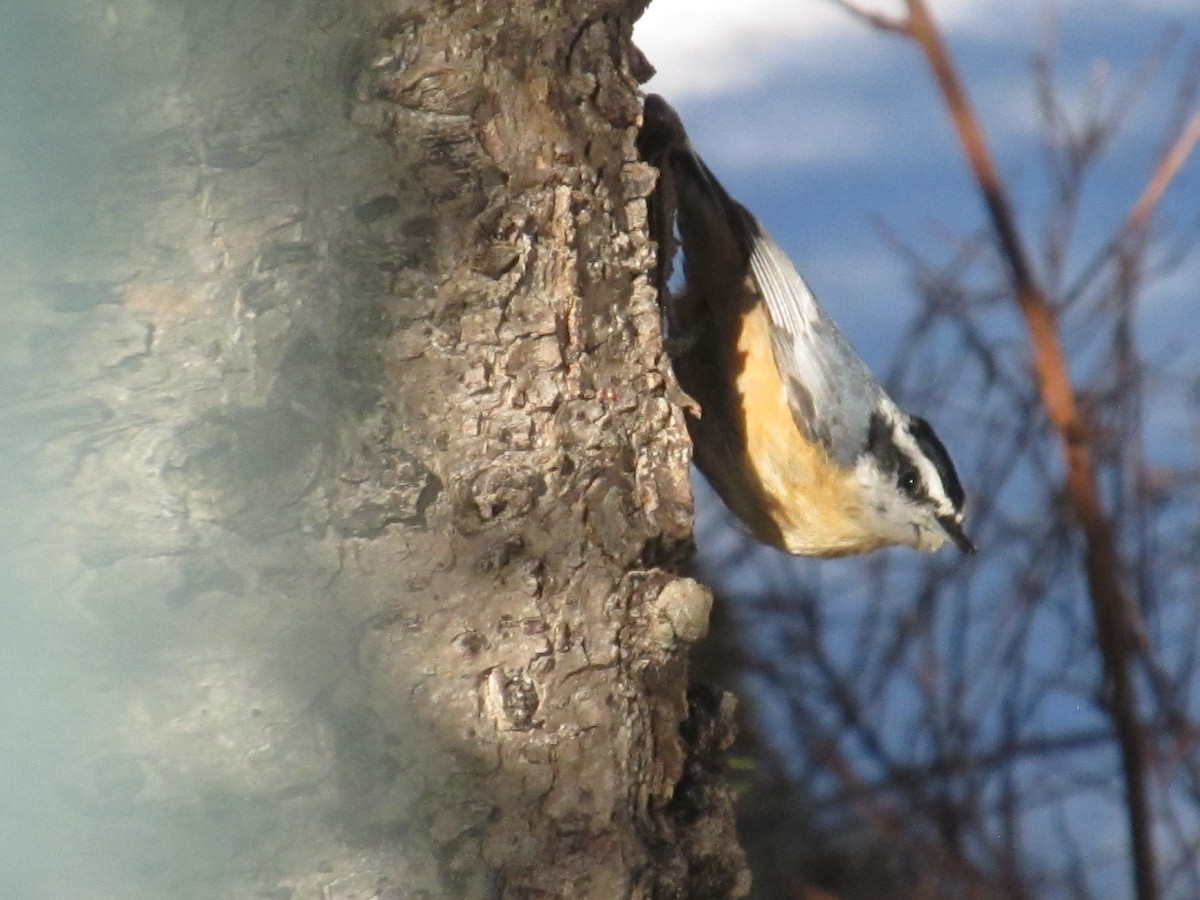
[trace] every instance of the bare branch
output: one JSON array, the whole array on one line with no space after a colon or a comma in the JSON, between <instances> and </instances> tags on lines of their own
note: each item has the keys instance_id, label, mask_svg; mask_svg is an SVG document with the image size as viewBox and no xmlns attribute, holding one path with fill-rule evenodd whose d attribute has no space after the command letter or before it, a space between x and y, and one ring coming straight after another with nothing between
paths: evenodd
<instances>
[{"instance_id":1,"label":"bare branch","mask_svg":"<svg viewBox=\"0 0 1200 900\"><path fill-rule=\"evenodd\" d=\"M887 866L864 881L822 885L842 895L929 897L952 893L1023 898L1066 892L1078 900L1099 896L1094 865L1104 855L1071 802L1083 794L1125 810L1129 850L1120 863L1144 898L1200 884L1195 810L1200 808L1200 647L1188 639L1199 620L1186 588L1200 578L1200 465L1158 453L1159 397L1190 398L1200 416L1195 367L1189 359L1147 352L1136 320L1147 286L1194 248L1195 222L1159 234L1153 216L1197 146L1196 81L1181 80L1173 104L1157 104L1163 125L1135 203L1120 213L1082 303L1067 309L1062 299L1073 278L1079 218L1104 154L1147 96L1170 42L1162 42L1131 77L1097 77L1081 102L1065 104L1051 34L1033 71L1050 205L1035 237L1018 220L982 129L924 2L880 23L862 0L838 4L871 27L905 34L924 50L987 208L980 227L964 234L934 222L928 230L881 228L921 304L899 344L887 382L914 404L960 424L951 441L976 447L964 474L972 487L972 522L991 550L975 563L870 558L855 578L782 566L774 555L756 558L760 587L743 590L771 626L751 614L743 662L762 699L763 746L776 749L796 793L786 801L794 821L827 843L819 849L782 827L795 858L783 865L819 878L830 852L848 872ZM1064 817L1054 850L1037 845L1055 811ZM836 604L817 603L817 593L846 593ZM1159 784L1163 793L1151 820L1149 797Z\"/></svg>"},{"instance_id":2,"label":"bare branch","mask_svg":"<svg viewBox=\"0 0 1200 900\"><path fill-rule=\"evenodd\" d=\"M833 0L831 1L855 17L875 28L890 33L905 36L911 36L911 24L910 20L889 16L877 11L865 9L858 4L857 0Z\"/></svg>"},{"instance_id":3,"label":"bare branch","mask_svg":"<svg viewBox=\"0 0 1200 900\"><path fill-rule=\"evenodd\" d=\"M1130 234L1143 232L1150 216L1166 189L1182 167L1200 139L1200 110L1197 110L1181 131L1174 143L1163 157L1139 198L1131 210L1122 228L1122 233Z\"/></svg>"},{"instance_id":4,"label":"bare branch","mask_svg":"<svg viewBox=\"0 0 1200 900\"><path fill-rule=\"evenodd\" d=\"M940 88L961 145L981 191L1009 271L1014 292L1029 333L1042 402L1058 435L1067 471L1067 494L1086 541L1084 563L1098 640L1112 692L1109 708L1121 745L1138 900L1153 900L1158 896L1147 773L1149 751L1139 717L1132 673L1134 649L1127 636L1145 631L1136 625L1140 618L1125 592L1115 532L1100 499L1088 428L1080 412L1052 306L1034 277L1006 191L993 160L986 139L925 0L907 0L909 34L922 50Z\"/></svg>"},{"instance_id":5,"label":"bare branch","mask_svg":"<svg viewBox=\"0 0 1200 900\"><path fill-rule=\"evenodd\" d=\"M1069 304L1075 301L1094 281L1101 271L1114 261L1118 250L1125 241L1144 232L1150 216L1165 191L1191 154L1200 138L1200 110L1197 110L1181 128L1165 152L1143 191L1111 239L1081 272L1064 296L1063 303Z\"/></svg>"}]
</instances>

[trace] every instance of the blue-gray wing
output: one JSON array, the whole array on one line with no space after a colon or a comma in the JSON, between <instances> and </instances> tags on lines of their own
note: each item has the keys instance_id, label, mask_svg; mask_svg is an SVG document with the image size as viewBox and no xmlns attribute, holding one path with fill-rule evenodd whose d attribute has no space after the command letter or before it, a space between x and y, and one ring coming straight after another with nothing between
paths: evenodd
<instances>
[{"instance_id":1,"label":"blue-gray wing","mask_svg":"<svg viewBox=\"0 0 1200 900\"><path fill-rule=\"evenodd\" d=\"M866 447L872 413L885 393L867 367L820 305L790 260L751 214L744 210L750 267L769 313L774 354L797 426L825 445L835 459L849 468Z\"/></svg>"}]
</instances>

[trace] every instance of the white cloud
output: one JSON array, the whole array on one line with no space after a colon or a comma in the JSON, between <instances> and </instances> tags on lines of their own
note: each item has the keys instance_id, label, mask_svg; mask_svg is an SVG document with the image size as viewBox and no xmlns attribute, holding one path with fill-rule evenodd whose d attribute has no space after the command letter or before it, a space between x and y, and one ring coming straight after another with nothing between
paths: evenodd
<instances>
[{"instance_id":1,"label":"white cloud","mask_svg":"<svg viewBox=\"0 0 1200 900\"><path fill-rule=\"evenodd\" d=\"M794 0L741 0L737 4L713 0L654 0L635 28L635 40L659 71L650 87L674 98L691 93L716 93L755 84L772 66L799 53L805 47L856 30L845 14L826 2L799 3Z\"/></svg>"},{"instance_id":2,"label":"white cloud","mask_svg":"<svg viewBox=\"0 0 1200 900\"><path fill-rule=\"evenodd\" d=\"M940 141L948 132L919 54L903 40L880 34L828 0L654 0L635 30L635 38L660 73L646 86L678 106L706 157L723 170L859 161L885 151L892 158L929 153L930 133ZM1029 159L1010 159L1012 139L1020 140L1023 154L1041 131L1028 59L1040 42L1047 11L1037 0L930 0L933 10L970 83L970 90L1003 165L1028 165ZM1088 92L1087 57L1067 54L1079 36L1147 19L1137 8L1149 0L1057 0L1053 11L1064 45L1057 86L1073 119L1079 119ZM1112 71L1107 95L1109 103L1157 39L1157 25L1149 22L1130 57L1107 61ZM1137 133L1151 126L1159 102L1142 102L1133 111L1124 133ZM882 14L901 15L903 0L860 0ZM922 105L908 105L909 86L921 92ZM978 52L980 42L1000 48L998 55Z\"/></svg>"},{"instance_id":3,"label":"white cloud","mask_svg":"<svg viewBox=\"0 0 1200 900\"><path fill-rule=\"evenodd\" d=\"M857 67L868 64L881 36L828 0L712 0L654 0L634 30L636 41L660 72L649 87L677 99L682 95L711 94L755 86L777 66L812 65L827 71L844 66ZM1005 0L942 0L934 3L935 13L947 28L961 28L969 19L981 22L1008 22L1012 16L995 16ZM897 17L903 5L897 0L868 0L861 5Z\"/></svg>"},{"instance_id":4,"label":"white cloud","mask_svg":"<svg viewBox=\"0 0 1200 900\"><path fill-rule=\"evenodd\" d=\"M771 71L783 65L817 67L824 71L867 66L884 36L827 0L655 0L635 27L635 40L659 71L649 87L676 100L685 95L722 93L759 84ZM1036 0L930 0L933 14L952 43L965 37L1031 46L1037 40L1045 15L1045 4ZM1136 15L1140 9L1186 9L1196 0L1109 0L1098 9L1094 0L1058 0L1052 9L1059 20L1069 15L1093 18L1101 11L1110 16ZM902 0L860 0L861 7L899 18L905 9Z\"/></svg>"}]
</instances>

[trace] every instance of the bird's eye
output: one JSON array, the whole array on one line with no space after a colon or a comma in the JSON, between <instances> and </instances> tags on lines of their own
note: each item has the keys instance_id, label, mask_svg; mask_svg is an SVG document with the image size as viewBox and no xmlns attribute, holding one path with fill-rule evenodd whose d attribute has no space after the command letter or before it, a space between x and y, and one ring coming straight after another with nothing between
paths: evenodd
<instances>
[{"instance_id":1,"label":"bird's eye","mask_svg":"<svg viewBox=\"0 0 1200 900\"><path fill-rule=\"evenodd\" d=\"M918 486L919 480L917 472L909 466L904 466L898 474L897 481L900 488L906 494L913 494Z\"/></svg>"}]
</instances>

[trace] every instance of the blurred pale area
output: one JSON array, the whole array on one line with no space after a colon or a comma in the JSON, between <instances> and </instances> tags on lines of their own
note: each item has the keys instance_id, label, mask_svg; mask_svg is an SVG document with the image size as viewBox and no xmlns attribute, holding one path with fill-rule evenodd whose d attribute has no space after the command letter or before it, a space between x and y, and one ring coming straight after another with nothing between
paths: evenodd
<instances>
[{"instance_id":1,"label":"blurred pale area","mask_svg":"<svg viewBox=\"0 0 1200 900\"><path fill-rule=\"evenodd\" d=\"M338 560L302 535L307 510L301 498L321 453L282 403L271 407L232 322L206 323L231 298L201 293L213 273L236 262L212 235L217 207L228 230L275 213L270 201L239 186L239 173L265 157L281 161L302 130L297 121L330 112L301 106L283 90L250 111L243 69L196 50L205 41L268 78L284 52L303 62L307 48L287 44L287 27L313 13L313 3L206 4L19 0L5 4L0 35L0 280L0 501L5 514L0 522L0 896L25 900L243 897L245 884L268 885L275 897L377 896L358 871L388 871L387 864L355 866L371 852L329 839L365 823L346 806L359 776L367 783L394 758L351 693L352 644L335 612L320 600ZM265 411L238 434L254 434L262 454L246 453L244 509L216 509L204 489L203 458L231 429L196 412L227 402L229 392ZM254 494L259 457L302 473L294 495ZM206 116L209 171L224 175L202 185L191 139L198 110ZM181 87L206 63L208 83L228 107L190 96Z\"/></svg>"}]
</instances>

